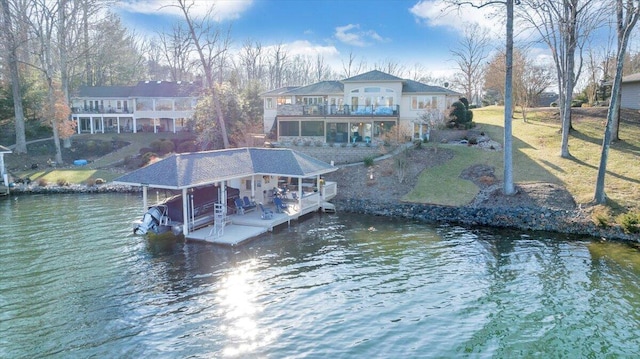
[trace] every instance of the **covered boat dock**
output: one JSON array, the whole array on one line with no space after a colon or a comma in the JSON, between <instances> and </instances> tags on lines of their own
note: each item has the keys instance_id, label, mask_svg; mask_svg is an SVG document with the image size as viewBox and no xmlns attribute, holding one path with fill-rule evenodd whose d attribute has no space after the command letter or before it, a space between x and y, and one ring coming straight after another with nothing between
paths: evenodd
<instances>
[{"instance_id":1,"label":"covered boat dock","mask_svg":"<svg viewBox=\"0 0 640 359\"><path fill-rule=\"evenodd\" d=\"M182 234L188 239L228 245L236 245L267 232L278 226L322 208L331 208L331 204L327 202L337 194L336 184L322 180L322 175L336 170L334 166L290 149L258 148L239 148L234 149L176 154L117 178L114 183L143 187L143 208L145 212L149 209L148 198L148 189L169 190L182 195L182 213L186 213L186 219L180 218ZM197 189L214 185L218 192L215 203L205 224L195 218L193 207L193 193L198 193ZM234 201L244 197L257 206L244 210L233 205ZM285 208L278 206L280 199L285 203ZM227 193L232 193L237 198L230 198ZM274 193L278 193L278 200L274 201Z\"/></svg>"}]
</instances>

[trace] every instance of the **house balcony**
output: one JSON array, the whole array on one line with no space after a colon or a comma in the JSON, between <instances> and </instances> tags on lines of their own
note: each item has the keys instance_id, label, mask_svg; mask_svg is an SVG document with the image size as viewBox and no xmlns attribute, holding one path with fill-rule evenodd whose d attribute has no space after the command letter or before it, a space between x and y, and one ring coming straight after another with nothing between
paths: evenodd
<instances>
[{"instance_id":1,"label":"house balcony","mask_svg":"<svg viewBox=\"0 0 640 359\"><path fill-rule=\"evenodd\" d=\"M322 116L326 117L330 116L337 117L356 117L360 116L375 117L399 117L399 105L390 106L372 105L364 105L360 106L346 105L341 106L320 104L319 105L286 104L277 106L277 116L294 116L298 117L303 116L313 117Z\"/></svg>"},{"instance_id":2,"label":"house balcony","mask_svg":"<svg viewBox=\"0 0 640 359\"><path fill-rule=\"evenodd\" d=\"M122 109L106 108L102 107L98 108L89 108L73 107L71 109L73 114L93 114L91 115L100 114L106 115L111 114L132 114L134 111L127 109Z\"/></svg>"}]
</instances>

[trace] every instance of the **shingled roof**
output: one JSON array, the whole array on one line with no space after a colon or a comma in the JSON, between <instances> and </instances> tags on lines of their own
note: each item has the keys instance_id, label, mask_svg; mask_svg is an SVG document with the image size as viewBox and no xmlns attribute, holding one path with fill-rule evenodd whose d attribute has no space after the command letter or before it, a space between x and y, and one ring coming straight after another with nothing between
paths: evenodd
<instances>
[{"instance_id":1,"label":"shingled roof","mask_svg":"<svg viewBox=\"0 0 640 359\"><path fill-rule=\"evenodd\" d=\"M287 92L286 95L328 95L332 94L337 95L342 95L344 91L344 85L339 81L321 81L313 84L293 89Z\"/></svg>"},{"instance_id":2,"label":"shingled roof","mask_svg":"<svg viewBox=\"0 0 640 359\"><path fill-rule=\"evenodd\" d=\"M411 80L404 80L402 92L405 93L440 93L456 95L460 95L460 93L455 91L450 90L439 86L428 85L417 81Z\"/></svg>"},{"instance_id":3,"label":"shingled roof","mask_svg":"<svg viewBox=\"0 0 640 359\"><path fill-rule=\"evenodd\" d=\"M256 175L266 175L296 177L302 178L316 176L334 171L336 168L322 161L290 149L252 148L233 149L176 154L157 162L124 175L114 180L115 183L137 186L147 185L153 188L181 189L206 185L226 180L236 179Z\"/></svg>"},{"instance_id":4,"label":"shingled roof","mask_svg":"<svg viewBox=\"0 0 640 359\"><path fill-rule=\"evenodd\" d=\"M374 70L361 74L342 80L342 82L370 82L374 81L376 82L383 81L404 82L405 80L403 79L378 70Z\"/></svg>"}]
</instances>

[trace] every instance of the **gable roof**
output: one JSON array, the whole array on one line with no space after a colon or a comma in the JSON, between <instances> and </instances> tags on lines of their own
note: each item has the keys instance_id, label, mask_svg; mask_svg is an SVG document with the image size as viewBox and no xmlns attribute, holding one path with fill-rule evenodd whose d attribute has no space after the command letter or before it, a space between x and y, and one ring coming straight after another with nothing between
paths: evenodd
<instances>
[{"instance_id":1,"label":"gable roof","mask_svg":"<svg viewBox=\"0 0 640 359\"><path fill-rule=\"evenodd\" d=\"M451 90L438 86L434 86L425 84L417 81L411 80L406 80L403 84L402 93L442 93L447 94L458 95L461 93Z\"/></svg>"},{"instance_id":2,"label":"gable roof","mask_svg":"<svg viewBox=\"0 0 640 359\"><path fill-rule=\"evenodd\" d=\"M344 85L339 81L323 81L305 86L296 88L291 90L286 93L288 95L317 95L338 94L342 95L344 91Z\"/></svg>"},{"instance_id":3,"label":"gable roof","mask_svg":"<svg viewBox=\"0 0 640 359\"><path fill-rule=\"evenodd\" d=\"M300 87L301 86L284 86L286 87L282 87L272 90L261 93L260 96L274 96L278 95L285 94L290 91Z\"/></svg>"},{"instance_id":4,"label":"gable roof","mask_svg":"<svg viewBox=\"0 0 640 359\"><path fill-rule=\"evenodd\" d=\"M118 98L126 98L130 96L134 86L80 86L77 91L76 97L92 97L90 98L98 97L107 98L111 97Z\"/></svg>"},{"instance_id":5,"label":"gable roof","mask_svg":"<svg viewBox=\"0 0 640 359\"><path fill-rule=\"evenodd\" d=\"M153 188L181 189L207 185L226 180L235 179L256 175L268 175L294 177L310 177L327 173L334 171L336 168L324 162L304 154L289 149L257 148L239 148L232 149L176 154L117 178L113 181L120 184L138 186L147 185Z\"/></svg>"},{"instance_id":6,"label":"gable roof","mask_svg":"<svg viewBox=\"0 0 640 359\"><path fill-rule=\"evenodd\" d=\"M197 96L199 89L199 84L190 82L151 81L140 81L137 85L133 86L80 86L74 96L77 98L120 98L143 97L190 97Z\"/></svg>"},{"instance_id":7,"label":"gable roof","mask_svg":"<svg viewBox=\"0 0 640 359\"><path fill-rule=\"evenodd\" d=\"M402 82L407 81L403 79L378 70L374 70L361 74L342 80L342 82L368 82L377 81L375 82L384 81Z\"/></svg>"}]
</instances>

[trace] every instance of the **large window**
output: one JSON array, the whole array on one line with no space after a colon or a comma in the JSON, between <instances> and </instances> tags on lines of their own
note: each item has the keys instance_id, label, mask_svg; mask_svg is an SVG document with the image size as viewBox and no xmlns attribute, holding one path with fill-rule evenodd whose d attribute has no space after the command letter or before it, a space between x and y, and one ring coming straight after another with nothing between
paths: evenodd
<instances>
[{"instance_id":1,"label":"large window","mask_svg":"<svg viewBox=\"0 0 640 359\"><path fill-rule=\"evenodd\" d=\"M153 101L150 99L137 99L136 102L136 110L139 111L152 111L153 109Z\"/></svg>"},{"instance_id":2,"label":"large window","mask_svg":"<svg viewBox=\"0 0 640 359\"><path fill-rule=\"evenodd\" d=\"M321 121L303 121L301 124L301 135L304 136L324 136L324 123Z\"/></svg>"},{"instance_id":3,"label":"large window","mask_svg":"<svg viewBox=\"0 0 640 359\"><path fill-rule=\"evenodd\" d=\"M282 136L298 136L300 135L299 130L299 122L297 121L280 121L279 124L279 135Z\"/></svg>"},{"instance_id":4,"label":"large window","mask_svg":"<svg viewBox=\"0 0 640 359\"><path fill-rule=\"evenodd\" d=\"M433 109L438 109L438 96L412 96L412 110Z\"/></svg>"},{"instance_id":5,"label":"large window","mask_svg":"<svg viewBox=\"0 0 640 359\"><path fill-rule=\"evenodd\" d=\"M189 98L179 98L175 100L175 109L179 111L191 110L192 108L192 100Z\"/></svg>"},{"instance_id":6,"label":"large window","mask_svg":"<svg viewBox=\"0 0 640 359\"><path fill-rule=\"evenodd\" d=\"M173 101L169 99L159 99L157 100L156 101L156 111L169 111L173 110Z\"/></svg>"}]
</instances>

